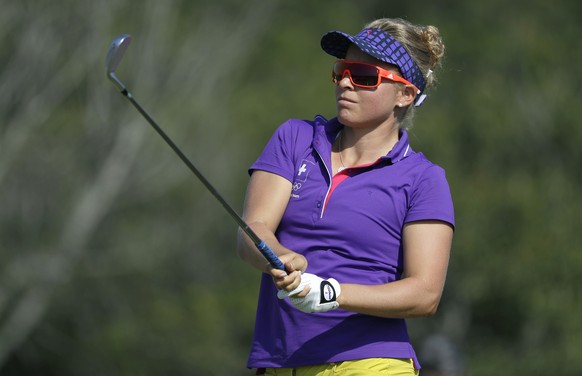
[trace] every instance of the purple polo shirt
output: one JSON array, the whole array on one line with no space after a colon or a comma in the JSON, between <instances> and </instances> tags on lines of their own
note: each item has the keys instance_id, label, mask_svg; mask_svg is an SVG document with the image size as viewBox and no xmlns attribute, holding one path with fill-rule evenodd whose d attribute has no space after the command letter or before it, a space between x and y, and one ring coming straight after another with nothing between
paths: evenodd
<instances>
[{"instance_id":1,"label":"purple polo shirt","mask_svg":"<svg viewBox=\"0 0 582 376\"><path fill-rule=\"evenodd\" d=\"M330 196L332 144L342 126L335 118L329 121L318 115L314 121L290 119L279 127L249 171L262 170L277 174L292 182L293 186L291 197L276 234L282 245L305 256L309 263L307 272L326 278L333 277L341 283L353 283L370 285L383 284L400 279L403 269L402 246L402 230L405 223L422 220L441 220L454 226L453 204L444 170L410 148L406 131L401 131L399 141L387 155L371 166L344 171L350 176L338 185ZM293 307L287 300L278 300L276 289L269 275L262 274L254 336L248 364L249 368L291 367L376 357L413 358L418 368L418 361L409 339L404 319L387 319L345 311L340 309L322 313L304 313Z\"/></svg>"}]
</instances>

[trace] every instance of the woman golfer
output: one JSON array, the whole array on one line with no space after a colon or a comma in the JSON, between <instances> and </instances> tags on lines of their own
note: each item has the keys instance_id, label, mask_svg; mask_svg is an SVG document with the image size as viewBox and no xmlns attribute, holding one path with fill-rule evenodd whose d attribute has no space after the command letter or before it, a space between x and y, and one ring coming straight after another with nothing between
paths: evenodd
<instances>
[{"instance_id":1,"label":"woman golfer","mask_svg":"<svg viewBox=\"0 0 582 376\"><path fill-rule=\"evenodd\" d=\"M329 120L317 115L313 121L290 119L278 128L250 170L251 176L245 200L244 219L283 261L287 272L270 267L246 235L240 233L237 250L243 260L263 272L255 327L248 367L257 369L257 375L417 375L420 367L407 333L405 318L433 315L437 309L445 281L454 227L453 205L444 170L411 147L407 132L416 106L426 98L425 92L435 81L434 70L445 51L438 29L432 26L419 26L400 19L378 19L354 36L338 31L326 33L321 40L322 50L339 59L333 63L332 80L335 85L337 116Z\"/></svg>"}]
</instances>

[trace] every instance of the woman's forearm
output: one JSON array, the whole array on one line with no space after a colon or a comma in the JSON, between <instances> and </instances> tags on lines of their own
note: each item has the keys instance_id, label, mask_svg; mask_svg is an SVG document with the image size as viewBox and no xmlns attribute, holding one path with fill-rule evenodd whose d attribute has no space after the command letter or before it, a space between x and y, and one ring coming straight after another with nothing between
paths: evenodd
<instances>
[{"instance_id":1,"label":"woman's forearm","mask_svg":"<svg viewBox=\"0 0 582 376\"><path fill-rule=\"evenodd\" d=\"M268 262L257 248L252 240L241 230L239 230L237 240L237 253L240 258L248 264L260 271L265 272L268 268ZM261 240L265 242L278 257L289 252L289 251L279 243L274 234L263 224L255 222L249 225Z\"/></svg>"},{"instance_id":2,"label":"woman's forearm","mask_svg":"<svg viewBox=\"0 0 582 376\"><path fill-rule=\"evenodd\" d=\"M406 318L428 316L435 314L442 294L442 286L428 286L420 280L415 278L406 278L401 280L382 285L367 285L341 284L342 292L338 299L339 308L354 312L366 314L380 317L393 318Z\"/></svg>"}]
</instances>

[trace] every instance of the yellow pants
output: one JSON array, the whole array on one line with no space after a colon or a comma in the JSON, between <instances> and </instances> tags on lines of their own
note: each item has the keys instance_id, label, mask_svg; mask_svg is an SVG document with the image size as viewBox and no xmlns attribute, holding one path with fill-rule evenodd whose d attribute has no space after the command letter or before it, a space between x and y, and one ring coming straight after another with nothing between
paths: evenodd
<instances>
[{"instance_id":1,"label":"yellow pants","mask_svg":"<svg viewBox=\"0 0 582 376\"><path fill-rule=\"evenodd\" d=\"M371 376L419 376L419 371L414 368L413 360L409 359L379 358L364 359L317 365L292 368L267 368L265 375L270 376Z\"/></svg>"}]
</instances>

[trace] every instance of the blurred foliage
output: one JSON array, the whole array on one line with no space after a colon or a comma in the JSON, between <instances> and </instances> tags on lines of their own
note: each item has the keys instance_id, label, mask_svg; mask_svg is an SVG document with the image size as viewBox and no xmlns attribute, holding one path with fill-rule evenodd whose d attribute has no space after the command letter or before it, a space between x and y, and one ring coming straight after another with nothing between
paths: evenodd
<instances>
[{"instance_id":1,"label":"blurred foliage","mask_svg":"<svg viewBox=\"0 0 582 376\"><path fill-rule=\"evenodd\" d=\"M396 3L381 1L282 1L256 2L65 0L50 2L3 0L0 23L0 375L250 375L245 366L253 328L259 275L234 256L235 224L104 76L104 60L110 40L124 32L135 37L117 73L134 95L233 206L240 210L247 180L246 168L253 162L276 126L289 117L334 116L333 91L328 73L332 58L320 51L319 36L331 29L357 32L363 24L377 17L404 17L416 23L438 25L448 50L442 71L437 72L440 84L417 113L411 134L412 146L446 169L455 200L457 225L446 292L436 317L409 321L415 346L432 333L445 334L462 348L470 375L580 375L582 371L578 350L582 347L580 280L582 276L582 239L577 220L582 212L581 127L582 85L579 70L582 3L572 1L467 2L448 0Z\"/></svg>"}]
</instances>

